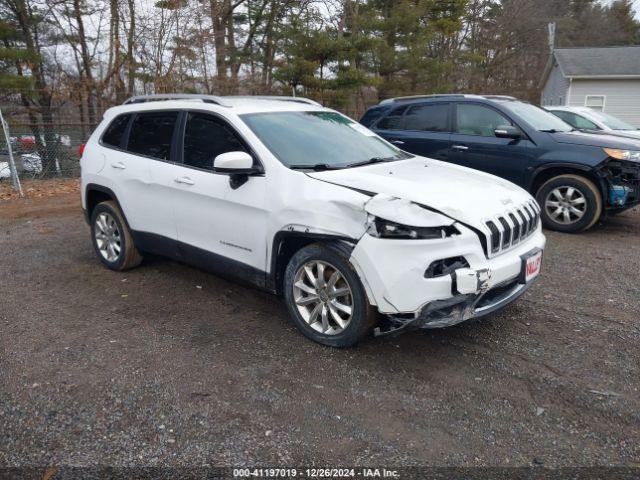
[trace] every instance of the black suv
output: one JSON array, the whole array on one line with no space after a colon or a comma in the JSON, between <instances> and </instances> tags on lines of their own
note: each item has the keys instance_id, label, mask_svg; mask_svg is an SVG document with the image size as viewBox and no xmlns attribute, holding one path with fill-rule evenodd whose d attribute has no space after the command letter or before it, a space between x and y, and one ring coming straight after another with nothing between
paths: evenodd
<instances>
[{"instance_id":1,"label":"black suv","mask_svg":"<svg viewBox=\"0 0 640 480\"><path fill-rule=\"evenodd\" d=\"M481 170L504 178L530 191L541 205L543 223L547 228L565 232L577 232L590 228L605 214L616 213L640 204L640 141L602 134L580 132L545 110L512 97L451 94L407 97L385 100L369 109L361 119L361 123L406 151L423 156L446 161Z\"/></svg>"}]
</instances>

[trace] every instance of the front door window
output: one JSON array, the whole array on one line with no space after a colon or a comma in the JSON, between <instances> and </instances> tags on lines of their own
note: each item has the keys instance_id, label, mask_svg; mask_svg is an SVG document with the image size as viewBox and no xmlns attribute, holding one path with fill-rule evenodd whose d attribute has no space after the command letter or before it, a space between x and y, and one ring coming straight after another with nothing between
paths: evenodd
<instances>
[{"instance_id":1,"label":"front door window","mask_svg":"<svg viewBox=\"0 0 640 480\"><path fill-rule=\"evenodd\" d=\"M455 131L459 134L493 137L495 129L500 126L512 125L511 121L493 109L481 105L471 104L457 104L456 126Z\"/></svg>"}]
</instances>

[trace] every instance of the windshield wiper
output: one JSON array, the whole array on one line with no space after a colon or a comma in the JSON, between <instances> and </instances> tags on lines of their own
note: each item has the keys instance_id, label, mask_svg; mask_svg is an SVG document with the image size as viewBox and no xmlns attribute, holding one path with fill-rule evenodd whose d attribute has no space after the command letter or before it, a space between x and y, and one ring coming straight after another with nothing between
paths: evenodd
<instances>
[{"instance_id":1,"label":"windshield wiper","mask_svg":"<svg viewBox=\"0 0 640 480\"><path fill-rule=\"evenodd\" d=\"M538 130L541 132L550 133L559 133L560 131L553 128L549 129L542 129Z\"/></svg>"},{"instance_id":2,"label":"windshield wiper","mask_svg":"<svg viewBox=\"0 0 640 480\"><path fill-rule=\"evenodd\" d=\"M386 162L395 160L398 158L394 157L373 157L369 159L364 161L351 163L346 165L345 168L347 168L367 165Z\"/></svg>"},{"instance_id":3,"label":"windshield wiper","mask_svg":"<svg viewBox=\"0 0 640 480\"><path fill-rule=\"evenodd\" d=\"M320 171L333 170L343 168L323 163L318 164L304 165L289 165L288 168L296 170L307 170Z\"/></svg>"},{"instance_id":4,"label":"windshield wiper","mask_svg":"<svg viewBox=\"0 0 640 480\"><path fill-rule=\"evenodd\" d=\"M310 170L317 171L336 170L341 169L361 166L397 160L402 159L395 157L373 157L369 159L364 161L351 163L344 165L333 165L322 163L308 165L296 164L287 166L291 169L298 170Z\"/></svg>"}]
</instances>

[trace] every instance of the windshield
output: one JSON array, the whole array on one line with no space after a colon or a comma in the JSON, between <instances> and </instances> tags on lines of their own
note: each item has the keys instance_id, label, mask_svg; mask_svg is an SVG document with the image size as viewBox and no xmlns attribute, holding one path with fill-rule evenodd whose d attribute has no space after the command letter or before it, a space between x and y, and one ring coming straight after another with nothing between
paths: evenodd
<instances>
[{"instance_id":1,"label":"windshield","mask_svg":"<svg viewBox=\"0 0 640 480\"><path fill-rule=\"evenodd\" d=\"M539 131L566 132L573 130L573 127L551 113L543 109L528 103L512 101L502 103L504 108L518 116L532 127Z\"/></svg>"},{"instance_id":2,"label":"windshield","mask_svg":"<svg viewBox=\"0 0 640 480\"><path fill-rule=\"evenodd\" d=\"M588 113L592 116L604 124L609 128L616 130L635 130L636 128L629 124L611 115L598 111L594 110Z\"/></svg>"},{"instance_id":3,"label":"windshield","mask_svg":"<svg viewBox=\"0 0 640 480\"><path fill-rule=\"evenodd\" d=\"M273 112L241 115L242 119L271 152L285 165L292 168L341 168L380 161L404 159L412 157L382 140L365 127L335 112L299 112Z\"/></svg>"}]
</instances>

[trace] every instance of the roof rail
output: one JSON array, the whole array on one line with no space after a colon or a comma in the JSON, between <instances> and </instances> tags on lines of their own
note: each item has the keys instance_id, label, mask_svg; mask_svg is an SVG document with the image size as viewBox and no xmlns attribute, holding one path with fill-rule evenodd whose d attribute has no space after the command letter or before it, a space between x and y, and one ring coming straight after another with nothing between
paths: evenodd
<instances>
[{"instance_id":1,"label":"roof rail","mask_svg":"<svg viewBox=\"0 0 640 480\"><path fill-rule=\"evenodd\" d=\"M176 100L199 100L205 103L211 103L219 105L226 106L223 101L222 97L200 94L186 94L168 93L166 94L155 94L135 96L131 97L123 102L123 105L138 103L144 103L153 101Z\"/></svg>"},{"instance_id":2,"label":"roof rail","mask_svg":"<svg viewBox=\"0 0 640 480\"><path fill-rule=\"evenodd\" d=\"M285 101L301 103L318 106L322 105L314 100L302 97L276 96L223 96L225 97L202 94L190 94L168 93L166 94L154 94L134 96L123 102L123 105L129 104L150 102L154 101L177 100L198 100L207 103L211 103L223 106L230 106L224 99L248 99Z\"/></svg>"},{"instance_id":3,"label":"roof rail","mask_svg":"<svg viewBox=\"0 0 640 480\"><path fill-rule=\"evenodd\" d=\"M386 99L381 101L380 104L385 104L397 102L408 101L420 99L446 97L464 97L464 94L428 94L426 95L419 95L405 96Z\"/></svg>"},{"instance_id":4,"label":"roof rail","mask_svg":"<svg viewBox=\"0 0 640 480\"><path fill-rule=\"evenodd\" d=\"M493 99L515 100L517 100L517 98L512 96L504 95L483 95L484 98Z\"/></svg>"},{"instance_id":5,"label":"roof rail","mask_svg":"<svg viewBox=\"0 0 640 480\"><path fill-rule=\"evenodd\" d=\"M495 99L512 100L516 100L516 98L511 96L503 95L489 95L467 94L459 94L453 93L451 94L438 94L420 95L406 96L386 99L381 101L380 104L381 105L398 102L409 101L421 99L450 97L459 98L478 98Z\"/></svg>"},{"instance_id":6,"label":"roof rail","mask_svg":"<svg viewBox=\"0 0 640 480\"><path fill-rule=\"evenodd\" d=\"M264 100L285 101L301 103L313 105L318 106L323 106L318 102L304 97L282 96L272 96L264 95L260 96L248 95L240 95L236 96L222 97L224 98L228 98L245 99L249 100L253 99Z\"/></svg>"}]
</instances>

